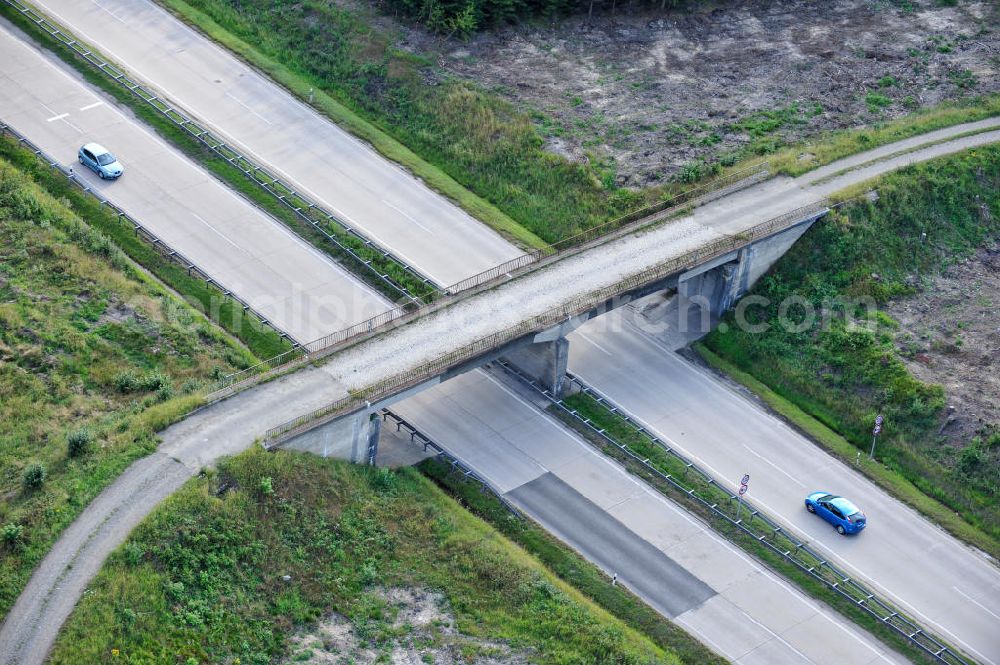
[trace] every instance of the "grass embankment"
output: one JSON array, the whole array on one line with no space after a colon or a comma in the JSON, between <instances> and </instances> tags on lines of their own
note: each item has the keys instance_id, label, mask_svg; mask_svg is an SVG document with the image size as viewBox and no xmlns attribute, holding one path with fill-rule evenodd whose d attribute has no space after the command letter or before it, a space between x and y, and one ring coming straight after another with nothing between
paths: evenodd
<instances>
[{"instance_id":1,"label":"grass embankment","mask_svg":"<svg viewBox=\"0 0 1000 665\"><path fill-rule=\"evenodd\" d=\"M291 344L272 329L244 312L238 303L228 298L223 298L220 292L200 279L188 275L185 268L167 258L148 243L136 236L131 226L125 224L108 208L70 183L62 174L58 173L8 136L0 136L0 156L28 175L54 197L67 206L88 225L110 239L133 260L173 290L183 296L185 300L246 345L256 358L268 358L291 349Z\"/></svg>"},{"instance_id":2,"label":"grass embankment","mask_svg":"<svg viewBox=\"0 0 1000 665\"><path fill-rule=\"evenodd\" d=\"M216 476L195 478L148 517L106 564L69 619L52 652L51 663L152 662L265 664L286 653L290 630L336 611L347 617L366 646L384 654L407 628L392 628L393 610L377 593L379 587L429 588L445 594L461 633L532 652L532 663L677 663L681 661L591 603L486 524L470 515L412 468L394 472L286 452L271 454L256 449L221 462ZM466 658L475 657L477 648L470 645Z\"/></svg>"},{"instance_id":3,"label":"grass embankment","mask_svg":"<svg viewBox=\"0 0 1000 665\"><path fill-rule=\"evenodd\" d=\"M713 512L686 492L679 490L623 452L617 445L612 445L576 420L553 408L553 413L581 434L605 454L621 463L632 473L642 478L662 493L705 521L710 527L794 583L807 594L826 603L916 663L931 663L936 661L913 646L907 640L877 619L860 609L856 603L843 597L821 582ZM611 413L606 405L583 393L577 393L565 399L566 404L617 443L625 445L659 471L673 477L698 497L735 515L735 507L726 493L716 485L703 482L697 474L688 472L684 464L667 453L647 436L636 431L619 414ZM809 567L818 566L819 562L801 552L784 535L767 532L767 539L776 547L784 551L792 551L799 561ZM818 573L833 583L840 580L821 569ZM748 520L748 511L744 509L742 519Z\"/></svg>"},{"instance_id":4,"label":"grass embankment","mask_svg":"<svg viewBox=\"0 0 1000 665\"><path fill-rule=\"evenodd\" d=\"M297 217L288 207L231 164L105 74L8 5L0 2L0 13L23 31L77 70L86 81L110 95L163 137L219 179L339 262L365 282L394 301L400 298L399 292L359 265L358 261L334 245L310 224ZM385 258L381 252L365 245L362 240L342 230L338 224L324 223L324 229L366 261L380 274L387 275L418 298L432 299L435 290L394 262ZM261 357L270 357L275 354L262 354ZM94 53L100 53L91 44Z\"/></svg>"},{"instance_id":5,"label":"grass embankment","mask_svg":"<svg viewBox=\"0 0 1000 665\"><path fill-rule=\"evenodd\" d=\"M886 122L880 122L863 129L845 130L823 134L810 141L782 148L766 159L772 172L796 176L846 157L942 128L976 121L1000 115L1000 94L992 94L951 102L946 102L936 106L917 110L906 116Z\"/></svg>"},{"instance_id":6,"label":"grass embankment","mask_svg":"<svg viewBox=\"0 0 1000 665\"><path fill-rule=\"evenodd\" d=\"M79 210L63 191L46 192L26 174L0 158L0 615L5 615L35 567L57 537L91 499L132 461L155 448L154 432L201 404L198 388L215 376L252 363L253 356L135 265L102 232L84 222L81 216L90 212L87 206Z\"/></svg>"},{"instance_id":7,"label":"grass embankment","mask_svg":"<svg viewBox=\"0 0 1000 665\"><path fill-rule=\"evenodd\" d=\"M432 59L395 48L397 34L374 26L368 12L331 3L322 6L257 0L237 4L221 0L160 0L164 6L260 70L339 124L409 170L502 234L526 246L538 248L566 238L640 206L678 193L681 183L643 192L616 187L614 167L604 164L577 164L545 151L533 118L491 92L438 72Z\"/></svg>"},{"instance_id":8,"label":"grass embankment","mask_svg":"<svg viewBox=\"0 0 1000 665\"><path fill-rule=\"evenodd\" d=\"M436 459L429 459L421 463L418 468L455 497L465 507L523 548L559 577L606 610L665 649L671 649L686 663L710 664L726 662L643 602L624 587L612 585L608 576L531 520L516 518L493 494L483 491L477 483L467 481L458 474L453 473L450 466Z\"/></svg>"},{"instance_id":9,"label":"grass embankment","mask_svg":"<svg viewBox=\"0 0 1000 665\"><path fill-rule=\"evenodd\" d=\"M845 439L853 448L831 445L831 450L851 459L858 450L868 453L875 414L883 413L886 421L875 455L887 471L876 474L889 489L923 510L932 505L909 490L908 483L954 512L983 535L975 538L946 519L943 526L996 554L1000 535L1000 507L995 500L1000 486L1000 438L995 423L986 423L978 439L950 444L937 434L944 417L945 395L943 388L914 380L897 354L894 322L876 307L892 298L904 298L919 288L919 275L928 276L1000 235L1000 147L992 146L915 166L885 177L879 186L880 201L850 204L813 227L751 292L770 303L747 308L747 322L768 327L764 332L750 332L735 324L732 313L726 320L728 329L714 332L703 340L706 347ZM781 325L782 303L792 295L805 299L785 312L792 325ZM839 305L837 299L869 298L873 309ZM806 308L827 314L799 326ZM938 508L928 514L936 520L942 514Z\"/></svg>"}]
</instances>

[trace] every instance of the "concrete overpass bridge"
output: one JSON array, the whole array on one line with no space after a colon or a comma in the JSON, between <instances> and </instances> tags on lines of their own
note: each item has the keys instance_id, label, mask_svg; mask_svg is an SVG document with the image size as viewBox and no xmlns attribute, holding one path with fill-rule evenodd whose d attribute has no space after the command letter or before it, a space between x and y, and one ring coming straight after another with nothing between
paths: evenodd
<instances>
[{"instance_id":1,"label":"concrete overpass bridge","mask_svg":"<svg viewBox=\"0 0 1000 665\"><path fill-rule=\"evenodd\" d=\"M498 280L409 314L387 313L318 341L322 350L298 361L302 364L320 359L307 379L315 388L308 403L283 422L272 418L263 439L267 447L284 446L361 461L371 454L370 445L377 441L377 410L501 356L557 392L561 390L568 344L564 336L588 320L653 293L675 290L713 319L730 307L815 222L831 210L830 195L893 170L957 151L1000 141L999 119L993 118L963 126L958 138L948 140L943 129L836 162L794 179L777 176L664 219L646 220L613 237L602 239L551 261L531 264L529 271L502 282ZM223 397L242 386L230 386L213 397ZM317 407L314 403L320 393L328 398Z\"/></svg>"},{"instance_id":2,"label":"concrete overpass bridge","mask_svg":"<svg viewBox=\"0 0 1000 665\"><path fill-rule=\"evenodd\" d=\"M381 409L430 387L501 357L532 375L557 396L564 390L569 343L565 336L587 321L656 292L675 292L706 322L715 320L737 301L812 224L830 211L830 203L822 199L787 211L763 222L742 226L734 233L720 234L688 217L596 246L497 287L413 319L387 322L383 329L326 350L333 356L319 369L344 386L346 394L336 401L267 430L265 447L286 447L359 461L373 460L377 446ZM647 252L651 261L640 260Z\"/></svg>"}]
</instances>

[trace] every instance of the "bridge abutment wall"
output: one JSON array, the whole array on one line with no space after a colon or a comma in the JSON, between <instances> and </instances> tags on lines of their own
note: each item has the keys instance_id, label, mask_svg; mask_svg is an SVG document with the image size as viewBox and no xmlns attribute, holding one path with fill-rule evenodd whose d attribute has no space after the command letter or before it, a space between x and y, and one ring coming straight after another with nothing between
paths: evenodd
<instances>
[{"instance_id":1,"label":"bridge abutment wall","mask_svg":"<svg viewBox=\"0 0 1000 665\"><path fill-rule=\"evenodd\" d=\"M700 309L703 319L702 329L707 332L725 312L732 308L773 265L782 257L820 216L810 217L787 229L682 274L678 277L677 288L678 295L684 302L684 307L696 307Z\"/></svg>"},{"instance_id":2,"label":"bridge abutment wall","mask_svg":"<svg viewBox=\"0 0 1000 665\"><path fill-rule=\"evenodd\" d=\"M282 444L283 448L312 453L324 457L332 457L358 463L370 463L374 457L380 433L381 419L374 409L365 409L330 421L290 438Z\"/></svg>"},{"instance_id":3,"label":"bridge abutment wall","mask_svg":"<svg viewBox=\"0 0 1000 665\"><path fill-rule=\"evenodd\" d=\"M325 457L335 457L361 463L374 463L380 431L380 409L457 375L481 366L497 358L503 358L526 374L534 378L558 399L563 398L569 383L566 377L569 352L568 334L591 319L655 293L676 290L679 296L710 319L699 331L706 334L722 314L736 303L771 266L827 211L814 214L779 232L681 273L669 274L621 293L582 312L568 312L564 320L546 329L525 335L444 369L438 374L381 398L355 411L338 414L318 415L315 426L286 437L278 433L270 445L309 452Z\"/></svg>"}]
</instances>

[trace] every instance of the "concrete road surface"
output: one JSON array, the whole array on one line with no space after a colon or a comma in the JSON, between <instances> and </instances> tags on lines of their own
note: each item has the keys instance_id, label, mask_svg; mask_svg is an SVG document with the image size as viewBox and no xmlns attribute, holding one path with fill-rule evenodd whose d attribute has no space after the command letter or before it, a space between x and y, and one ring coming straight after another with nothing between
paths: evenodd
<instances>
[{"instance_id":1,"label":"concrete road surface","mask_svg":"<svg viewBox=\"0 0 1000 665\"><path fill-rule=\"evenodd\" d=\"M204 122L233 145L369 237L444 287L520 255L521 251L408 172L377 154L373 149L333 124L284 90L153 3L145 0L41 0L33 3L82 38Z\"/></svg>"},{"instance_id":2,"label":"concrete road surface","mask_svg":"<svg viewBox=\"0 0 1000 665\"><path fill-rule=\"evenodd\" d=\"M24 42L0 22L0 117L61 163L74 168L78 177L124 210L222 284L239 295L297 341L306 342L386 310L390 304L326 256L229 189L106 100L55 62ZM91 140L102 144L118 156L126 173L116 182L103 181L77 162L77 149Z\"/></svg>"},{"instance_id":3,"label":"concrete road surface","mask_svg":"<svg viewBox=\"0 0 1000 665\"><path fill-rule=\"evenodd\" d=\"M464 461L539 523L622 583L717 652L736 663L768 665L802 664L901 663L906 661L825 608L808 599L687 514L591 448L573 432L537 408L519 386L482 370L457 377L395 405L392 409Z\"/></svg>"},{"instance_id":4,"label":"concrete road surface","mask_svg":"<svg viewBox=\"0 0 1000 665\"><path fill-rule=\"evenodd\" d=\"M735 489L744 472L751 475L748 498L784 523L837 564L898 604L920 623L988 665L1000 664L1000 569L980 552L974 551L881 490L850 467L838 461L748 399L714 377L688 363L630 322L633 310L625 308L582 327L570 337L570 370L635 416L666 441L723 480L730 479ZM869 518L868 527L856 537L842 537L827 523L806 511L802 502L807 494L821 490L846 496L859 505Z\"/></svg>"}]
</instances>

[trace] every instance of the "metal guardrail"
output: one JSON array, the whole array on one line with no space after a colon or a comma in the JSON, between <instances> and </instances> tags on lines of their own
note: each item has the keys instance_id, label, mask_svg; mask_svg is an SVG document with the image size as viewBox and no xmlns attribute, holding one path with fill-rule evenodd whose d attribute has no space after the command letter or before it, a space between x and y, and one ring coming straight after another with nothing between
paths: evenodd
<instances>
[{"instance_id":1,"label":"metal guardrail","mask_svg":"<svg viewBox=\"0 0 1000 665\"><path fill-rule=\"evenodd\" d=\"M484 489L490 492L515 516L522 517L522 513L491 483L476 472L458 457L448 451L419 430L413 425L389 409L381 409L383 423L392 420L396 427L397 432L404 430L408 432L412 443L422 446L425 452L429 448L434 450L437 457L441 458L455 470L459 471L465 479L475 480Z\"/></svg>"},{"instance_id":2,"label":"metal guardrail","mask_svg":"<svg viewBox=\"0 0 1000 665\"><path fill-rule=\"evenodd\" d=\"M439 286L389 251L381 247L335 215L312 201L223 141L171 101L153 92L115 65L106 61L86 45L34 8L17 0L2 0L7 4L105 75L236 168L288 208L300 219L308 223L331 243L359 263L378 280L405 297L409 303L302 345L311 353L319 353L359 335L367 334L401 318L424 302L389 275L378 270L367 260L326 230L324 225L333 224L408 273L439 295L454 294L503 280L547 257L560 257L571 251L580 251L583 243L616 231L624 232L653 223L686 206L704 203L765 179L769 174L764 164L704 183L669 199L633 212L556 243L551 249L526 254L445 288ZM212 400L227 396L243 385L286 364L297 363L301 360L284 353L224 377L208 398Z\"/></svg>"},{"instance_id":3,"label":"metal guardrail","mask_svg":"<svg viewBox=\"0 0 1000 665\"><path fill-rule=\"evenodd\" d=\"M458 283L462 287L456 292L456 286L448 287L449 297L415 310L412 305L399 306L368 319L302 345L309 354L320 355L355 338L386 330L390 324L399 321L408 315L407 321L420 317L455 300L458 293L463 293L475 288L490 286L494 283L513 278L513 273L534 265L544 259L554 261L589 248L578 236L566 240L569 244L558 252L542 251L526 254ZM612 232L604 224L593 238L601 240L610 239L612 233L626 233L652 223L685 207L700 204L760 181L769 174L765 166L760 166L735 173L719 181L714 181L690 192L709 190L703 195L686 197L681 205L675 201L689 193L684 193L668 201L669 207L658 207L659 215L651 217L642 217L636 224L619 226ZM228 375L219 381L218 387L206 397L210 402L226 397L265 374L278 368L280 364L271 359L257 365ZM718 189L711 189L711 185L719 185L723 181L729 183ZM646 208L639 212L647 216L653 208ZM607 224L619 224L618 219Z\"/></svg>"},{"instance_id":4,"label":"metal guardrail","mask_svg":"<svg viewBox=\"0 0 1000 665\"><path fill-rule=\"evenodd\" d=\"M354 391L349 395L327 406L289 421L269 430L265 436L265 447L270 448L291 437L322 423L364 407L430 379L450 368L473 359L516 339L551 327L579 314L597 307L619 295L739 249L758 239L771 235L777 230L811 218L817 218L830 211L825 200L801 207L760 224L735 236L725 236L613 284L577 297L557 307L474 341L407 371Z\"/></svg>"},{"instance_id":5,"label":"metal guardrail","mask_svg":"<svg viewBox=\"0 0 1000 665\"><path fill-rule=\"evenodd\" d=\"M436 292L443 292L436 284L389 251L379 246L337 216L320 206L216 136L205 126L193 120L191 115L166 98L151 91L113 64L106 61L70 33L54 23L40 12L18 0L3 1L93 66L111 80L133 94L153 109L241 172L325 237L325 239L359 263L364 270L399 294L418 304L421 300L389 275L378 270L366 259L325 229L325 225L332 224L364 243L365 247L381 255Z\"/></svg>"},{"instance_id":6,"label":"metal guardrail","mask_svg":"<svg viewBox=\"0 0 1000 665\"><path fill-rule=\"evenodd\" d=\"M574 375L567 372L568 380L638 434L644 437L684 467L683 477L664 472L640 455L559 399L533 379L508 363L501 360L498 365L547 399L561 412L616 448L647 471L698 503L717 517L722 519L826 586L905 638L913 645L940 663L948 665L973 665L972 661L966 659L893 606L829 561L744 498L742 502L746 519L732 515L726 509L737 505L740 499L709 473L656 436L620 406ZM727 497L726 507L703 497L693 485L690 473L707 487L715 487Z\"/></svg>"},{"instance_id":7,"label":"metal guardrail","mask_svg":"<svg viewBox=\"0 0 1000 665\"><path fill-rule=\"evenodd\" d=\"M240 305L245 313L249 313L258 319L260 323L271 328L282 337L292 342L295 347L278 357L290 357L301 352L297 350L300 345L294 338L274 325L267 318L184 255L171 247L121 208L100 195L83 182L78 179L71 169L64 167L61 163L50 156L8 124L0 121L0 136L8 135L14 138L18 144L26 148L50 167L67 178L69 182L80 188L82 192L90 195L101 204L106 206L118 216L119 221L130 225L136 235L144 240L164 256L185 268L189 276L195 277L214 287L225 297L229 298Z\"/></svg>"},{"instance_id":8,"label":"metal guardrail","mask_svg":"<svg viewBox=\"0 0 1000 665\"><path fill-rule=\"evenodd\" d=\"M231 395L243 385L263 375L276 370L285 371L310 361L318 354L350 339L369 334L386 326L414 310L407 307L398 307L313 341L302 344L295 354L285 352L252 366L227 375L218 381L214 390L205 397L208 402L213 402Z\"/></svg>"}]
</instances>

